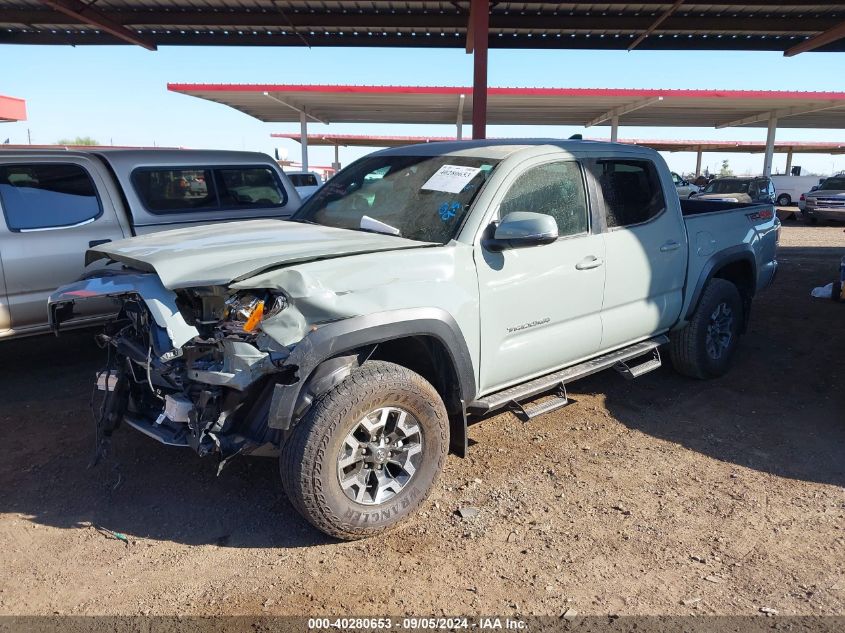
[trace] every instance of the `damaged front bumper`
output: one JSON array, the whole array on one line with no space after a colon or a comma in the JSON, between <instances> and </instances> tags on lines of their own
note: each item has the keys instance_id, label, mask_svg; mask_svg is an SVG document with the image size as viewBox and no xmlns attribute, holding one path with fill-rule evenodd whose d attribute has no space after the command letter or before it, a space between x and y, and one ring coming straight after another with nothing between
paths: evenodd
<instances>
[{"instance_id":1,"label":"damaged front bumper","mask_svg":"<svg viewBox=\"0 0 845 633\"><path fill-rule=\"evenodd\" d=\"M187 313L179 294L164 287L157 275L150 273L131 273L88 278L58 289L48 301L51 328L59 333L62 322L73 317L76 304L87 299L111 297L119 313L96 339L107 351L107 364L97 375L97 388L101 397L95 415L98 438L106 440L121 422L167 445L193 448L199 455L218 454L222 465L235 454L264 454L278 448L296 410L301 410L298 365L289 363L292 346L282 346L262 332L249 333L237 328L222 328Z\"/></svg>"}]
</instances>

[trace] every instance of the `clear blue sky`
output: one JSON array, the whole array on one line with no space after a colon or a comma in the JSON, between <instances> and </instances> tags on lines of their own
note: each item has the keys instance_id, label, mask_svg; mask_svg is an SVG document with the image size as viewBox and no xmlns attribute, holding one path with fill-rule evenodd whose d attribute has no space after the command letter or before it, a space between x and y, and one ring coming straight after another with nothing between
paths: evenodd
<instances>
[{"instance_id":1,"label":"clear blue sky","mask_svg":"<svg viewBox=\"0 0 845 633\"><path fill-rule=\"evenodd\" d=\"M298 132L298 125L262 123L227 107L166 91L166 82L471 85L471 57L459 49L396 49L165 47L154 53L132 46L75 47L0 46L0 93L27 99L29 121L0 125L0 139L25 144L29 128L33 143L51 143L65 137L92 136L104 144L173 146L257 150L271 153L277 144L286 147L291 158L299 158L298 143L270 139L270 132ZM809 53L786 59L779 53L698 52L518 51L493 49L490 53L490 86L827 90L845 91L845 53ZM621 127L620 137L765 140L765 129L655 128ZM309 132L422 135L453 135L454 126L416 126L335 124L328 127L314 124ZM577 127L490 126L489 136L566 136L585 131ZM762 170L761 155L705 154L704 164L712 169L727 157L737 173ZM844 130L807 130L780 128L778 140L817 140L845 142ZM794 162L819 173L845 170L845 157L797 156ZM664 154L676 172L694 169L694 154ZM311 164L331 164L332 148L311 148ZM341 149L341 162L346 163L369 150ZM608 136L609 127L590 129L590 136ZM774 168L782 170L786 158L776 155Z\"/></svg>"}]
</instances>

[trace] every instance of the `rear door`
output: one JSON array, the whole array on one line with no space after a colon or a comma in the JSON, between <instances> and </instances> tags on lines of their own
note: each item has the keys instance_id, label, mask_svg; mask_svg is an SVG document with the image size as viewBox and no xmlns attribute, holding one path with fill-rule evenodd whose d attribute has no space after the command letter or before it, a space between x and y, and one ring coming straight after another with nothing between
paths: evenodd
<instances>
[{"instance_id":1,"label":"rear door","mask_svg":"<svg viewBox=\"0 0 845 633\"><path fill-rule=\"evenodd\" d=\"M602 313L603 332L601 348L610 350L666 330L674 324L682 307L687 258L687 239L677 197L670 194L673 183L667 178L662 182L657 166L647 158L596 160L595 172L604 206L607 272Z\"/></svg>"},{"instance_id":2,"label":"rear door","mask_svg":"<svg viewBox=\"0 0 845 633\"><path fill-rule=\"evenodd\" d=\"M12 158L0 166L0 202L5 233L2 245L2 257L11 326L15 331L44 326L47 321L46 301L49 294L59 286L77 279L83 272L85 251L94 244L123 238L123 234L110 199L99 194L106 189L95 164L82 157L55 157L17 161Z\"/></svg>"}]
</instances>

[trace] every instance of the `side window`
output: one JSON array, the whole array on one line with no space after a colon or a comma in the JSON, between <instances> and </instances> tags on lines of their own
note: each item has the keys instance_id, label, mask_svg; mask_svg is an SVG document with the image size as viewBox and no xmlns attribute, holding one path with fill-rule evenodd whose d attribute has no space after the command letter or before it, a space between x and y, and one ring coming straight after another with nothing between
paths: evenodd
<instances>
[{"instance_id":1,"label":"side window","mask_svg":"<svg viewBox=\"0 0 845 633\"><path fill-rule=\"evenodd\" d=\"M25 164L0 166L0 199L8 228L13 231L67 227L93 220L101 214L101 206L94 184L86 171L77 164Z\"/></svg>"},{"instance_id":2,"label":"side window","mask_svg":"<svg viewBox=\"0 0 845 633\"><path fill-rule=\"evenodd\" d=\"M292 183L295 187L318 186L318 181L315 175L311 174L289 174L288 176Z\"/></svg>"},{"instance_id":3,"label":"side window","mask_svg":"<svg viewBox=\"0 0 845 633\"><path fill-rule=\"evenodd\" d=\"M586 197L581 169L577 162L567 161L544 164L531 168L517 178L508 191L500 207L500 218L511 212L524 211L548 214L555 218L560 236L574 235L587 232L589 227Z\"/></svg>"},{"instance_id":4,"label":"side window","mask_svg":"<svg viewBox=\"0 0 845 633\"><path fill-rule=\"evenodd\" d=\"M637 160L598 160L599 180L605 204L607 224L609 228L630 226L645 222L659 215L665 209L665 201L657 170L651 161Z\"/></svg>"},{"instance_id":5,"label":"side window","mask_svg":"<svg viewBox=\"0 0 845 633\"><path fill-rule=\"evenodd\" d=\"M211 210L219 207L211 170L198 168L140 168L132 172L132 181L136 192L148 210L154 213L179 212L195 210Z\"/></svg>"},{"instance_id":6,"label":"side window","mask_svg":"<svg viewBox=\"0 0 845 633\"><path fill-rule=\"evenodd\" d=\"M278 183L276 176L268 167L256 167L240 168L225 168L215 169L218 179L221 207L246 207L255 208L281 206L285 203L285 196Z\"/></svg>"}]
</instances>

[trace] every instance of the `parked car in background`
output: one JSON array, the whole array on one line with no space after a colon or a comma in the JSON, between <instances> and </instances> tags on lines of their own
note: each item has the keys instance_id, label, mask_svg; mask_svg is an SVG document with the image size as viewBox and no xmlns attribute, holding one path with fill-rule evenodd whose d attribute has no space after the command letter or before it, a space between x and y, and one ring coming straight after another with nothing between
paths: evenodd
<instances>
[{"instance_id":1,"label":"parked car in background","mask_svg":"<svg viewBox=\"0 0 845 633\"><path fill-rule=\"evenodd\" d=\"M84 270L84 251L96 245L162 230L239 219L288 217L299 207L300 199L293 186L275 162L265 154L244 152L165 150L104 150L94 151L30 150L0 150L0 313L0 339L47 331L46 299L55 288L78 278ZM71 325L84 325L101 317L101 306L82 309Z\"/></svg>"},{"instance_id":2,"label":"parked car in background","mask_svg":"<svg viewBox=\"0 0 845 633\"><path fill-rule=\"evenodd\" d=\"M770 178L764 177L722 177L712 181L702 189L700 193L693 194L693 198L700 199L720 200L730 202L753 203L775 203L775 188Z\"/></svg>"},{"instance_id":3,"label":"parked car in background","mask_svg":"<svg viewBox=\"0 0 845 633\"><path fill-rule=\"evenodd\" d=\"M167 443L226 460L238 454L280 452L282 482L293 507L325 533L348 540L378 534L412 514L432 491L449 451L466 452L468 418L509 407L526 420L568 405L564 384L611 367L630 380L660 367L662 345L679 373L701 379L725 375L748 323L753 297L774 279L779 225L772 205L679 199L664 159L655 151L640 146L572 140L514 140L435 143L384 150L355 161L312 196L289 222L253 221L143 236L90 249L87 260L113 259L135 269L129 274L100 278L96 275L57 290L49 301L54 327L94 297L115 297L124 307L99 340L110 350L97 382L105 397L97 429L110 434L119 423Z\"/></svg>"},{"instance_id":4,"label":"parked car in background","mask_svg":"<svg viewBox=\"0 0 845 633\"><path fill-rule=\"evenodd\" d=\"M805 206L802 212L805 218L813 222L819 219L845 220L845 174L840 174L826 179L816 187L805 195Z\"/></svg>"},{"instance_id":5,"label":"parked car in background","mask_svg":"<svg viewBox=\"0 0 845 633\"><path fill-rule=\"evenodd\" d=\"M671 172L672 179L679 197L683 198L687 198L700 191L700 187L689 181L684 179L678 174L675 172Z\"/></svg>"},{"instance_id":6,"label":"parked car in background","mask_svg":"<svg viewBox=\"0 0 845 633\"><path fill-rule=\"evenodd\" d=\"M286 174L297 191L300 197L303 201L313 194L323 184L321 178L317 173L300 171L301 172L286 172Z\"/></svg>"},{"instance_id":7,"label":"parked car in background","mask_svg":"<svg viewBox=\"0 0 845 633\"><path fill-rule=\"evenodd\" d=\"M817 176L772 175L771 179L775 187L776 195L776 204L782 207L791 206L798 203L802 193L807 192L810 188L819 184L824 179Z\"/></svg>"}]
</instances>

